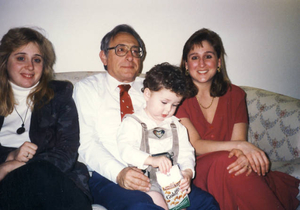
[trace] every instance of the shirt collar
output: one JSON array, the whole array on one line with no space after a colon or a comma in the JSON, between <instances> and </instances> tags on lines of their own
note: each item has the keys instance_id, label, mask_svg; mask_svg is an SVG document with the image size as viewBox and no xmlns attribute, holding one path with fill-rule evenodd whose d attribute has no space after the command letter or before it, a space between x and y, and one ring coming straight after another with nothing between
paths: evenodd
<instances>
[{"instance_id":1,"label":"shirt collar","mask_svg":"<svg viewBox=\"0 0 300 210\"><path fill-rule=\"evenodd\" d=\"M119 91L118 85L124 84L128 84L132 86L130 87L133 87L135 82L135 81L128 83L123 83L119 81L113 77L107 72L106 74L107 80L108 85L110 90ZM130 91L131 91L135 88L130 88L129 92Z\"/></svg>"}]
</instances>

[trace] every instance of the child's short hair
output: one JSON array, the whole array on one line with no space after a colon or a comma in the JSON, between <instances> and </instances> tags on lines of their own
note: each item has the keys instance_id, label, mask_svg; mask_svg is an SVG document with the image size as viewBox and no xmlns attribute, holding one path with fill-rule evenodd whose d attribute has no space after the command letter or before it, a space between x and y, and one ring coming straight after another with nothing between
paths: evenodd
<instances>
[{"instance_id":1,"label":"child's short hair","mask_svg":"<svg viewBox=\"0 0 300 210\"><path fill-rule=\"evenodd\" d=\"M163 88L170 90L178 95L185 97L187 96L188 92L186 84L186 78L179 67L170 64L166 62L161 64L156 65L147 72L143 84L142 93L146 87L147 88L148 88L152 91L158 91Z\"/></svg>"}]
</instances>

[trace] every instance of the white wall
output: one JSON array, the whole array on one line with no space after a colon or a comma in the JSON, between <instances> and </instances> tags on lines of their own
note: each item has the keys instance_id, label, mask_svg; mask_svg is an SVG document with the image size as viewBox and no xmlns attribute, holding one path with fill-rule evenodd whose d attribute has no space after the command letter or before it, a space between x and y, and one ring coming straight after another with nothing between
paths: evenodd
<instances>
[{"instance_id":1,"label":"white wall","mask_svg":"<svg viewBox=\"0 0 300 210\"><path fill-rule=\"evenodd\" d=\"M232 82L238 85L244 85L253 86L288 95L300 99L300 70L299 66L300 54L300 0L213 0L207 1L197 0L87 0L0 0L0 38L12 27L25 26L40 26L46 31L46 35L54 45L58 59L55 68L56 72L99 70L103 69L98 56L100 41L106 33L118 24L127 23L134 27L143 39L147 48L147 55L144 65L143 73L147 71L155 64L167 61L173 64L180 64L181 52L184 44L191 34L204 26L217 32L222 37L227 53L228 72Z\"/></svg>"}]
</instances>

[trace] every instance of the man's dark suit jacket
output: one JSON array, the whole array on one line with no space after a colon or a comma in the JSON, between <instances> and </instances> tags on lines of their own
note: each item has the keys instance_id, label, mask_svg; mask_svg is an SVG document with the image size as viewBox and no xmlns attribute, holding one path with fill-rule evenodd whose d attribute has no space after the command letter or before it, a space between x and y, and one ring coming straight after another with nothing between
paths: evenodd
<instances>
[{"instance_id":1,"label":"man's dark suit jacket","mask_svg":"<svg viewBox=\"0 0 300 210\"><path fill-rule=\"evenodd\" d=\"M77 162L79 142L79 127L77 110L72 97L73 86L70 82L58 81L52 81L49 85L54 91L54 98L48 103L41 108L34 107L31 118L31 123L29 132L29 136L32 143L36 144L38 148L35 155L28 163L32 161L43 160L49 161L67 175L71 179L75 182L78 187L91 199L88 186L88 179L89 175L86 167L84 164ZM0 143L0 164L4 162L10 152L17 148L2 147ZM0 133L5 118L0 115Z\"/></svg>"}]
</instances>

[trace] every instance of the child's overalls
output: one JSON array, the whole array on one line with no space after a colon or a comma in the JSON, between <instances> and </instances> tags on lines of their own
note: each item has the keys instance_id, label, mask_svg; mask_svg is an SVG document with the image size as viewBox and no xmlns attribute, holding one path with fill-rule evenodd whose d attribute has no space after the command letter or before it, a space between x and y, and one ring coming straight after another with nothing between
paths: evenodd
<instances>
[{"instance_id":1,"label":"child's overalls","mask_svg":"<svg viewBox=\"0 0 300 210\"><path fill-rule=\"evenodd\" d=\"M151 138L155 138L160 141L162 137L167 133L166 129L160 127L156 127L152 129L148 130L146 124L142 122L139 118L134 115L129 114L124 117L131 117L140 123L142 127L142 139L141 141L140 150L150 154L149 141L149 136L150 134ZM173 166L177 164L177 162L179 151L179 146L177 130L176 125L172 122L170 125L171 129L171 133L173 141L172 149L163 153L155 154L151 154L151 156L157 156L164 155L168 157L172 162ZM156 191L162 193L161 189L158 183L157 184L156 174L157 168L153 168L152 166L148 166L146 170L145 171L145 175L147 175L150 179L151 187L150 191Z\"/></svg>"}]
</instances>

